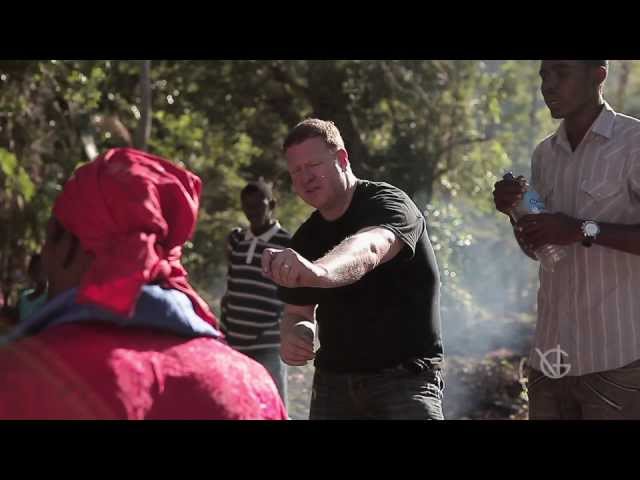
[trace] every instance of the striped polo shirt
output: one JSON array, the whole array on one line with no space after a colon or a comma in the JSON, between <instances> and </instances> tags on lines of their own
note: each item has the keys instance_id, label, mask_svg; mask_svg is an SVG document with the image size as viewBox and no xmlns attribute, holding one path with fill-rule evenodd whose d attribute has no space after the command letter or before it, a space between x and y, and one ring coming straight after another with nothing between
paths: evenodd
<instances>
[{"instance_id":1,"label":"striped polo shirt","mask_svg":"<svg viewBox=\"0 0 640 480\"><path fill-rule=\"evenodd\" d=\"M559 346L568 356L561 361L571 366L569 375L579 375L615 369L640 359L640 257L595 244L588 249L576 243L565 247L567 255L552 272L539 269L540 287L538 293L538 318L533 349L529 360L534 368L542 370L542 356ZM613 224L640 225L640 120L615 112L606 104L575 151L571 150L562 121L559 130L538 145L532 157L532 186L541 196L550 212L561 212L575 218ZM546 359L551 363L557 356L552 352Z\"/></svg>"},{"instance_id":2,"label":"striped polo shirt","mask_svg":"<svg viewBox=\"0 0 640 480\"><path fill-rule=\"evenodd\" d=\"M269 348L280 348L280 319L284 305L277 297L277 287L273 282L262 275L261 262L262 252L267 248L288 248L291 236L277 221L272 228L257 237L248 229L234 229L228 238L231 257L229 265L225 312L222 319L223 327L230 345L241 352Z\"/></svg>"}]
</instances>

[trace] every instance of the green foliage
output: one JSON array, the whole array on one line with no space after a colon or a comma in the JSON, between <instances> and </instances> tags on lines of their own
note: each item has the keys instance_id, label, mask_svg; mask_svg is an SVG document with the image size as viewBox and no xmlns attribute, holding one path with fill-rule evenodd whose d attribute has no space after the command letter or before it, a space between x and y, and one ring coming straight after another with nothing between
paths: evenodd
<instances>
[{"instance_id":1,"label":"green foliage","mask_svg":"<svg viewBox=\"0 0 640 480\"><path fill-rule=\"evenodd\" d=\"M558 126L550 117L539 92L538 61L361 60L291 61L275 60L151 61L152 129L147 149L193 170L203 181L198 228L183 250L183 261L196 287L215 309L224 287L226 266L223 244L231 228L247 222L240 209L239 193L246 182L261 176L274 184L278 217L285 228L293 233L312 211L292 191L280 145L289 129L305 117L314 116L334 121L343 134L356 176L392 183L406 191L426 215L442 281L442 313L445 345L455 351L450 375L467 385L458 389L462 397L496 398L472 413L456 404L453 415L484 419L496 405L512 419L525 416L517 367L524 352L522 343L511 345L512 357L486 356L487 350L512 338L528 339L531 322L509 321L510 316L529 318L534 313L537 265L519 252L506 217L493 211L492 186L506 169L530 176L530 156L534 146ZM40 248L51 207L64 183L76 167L89 159L93 146L99 153L115 146L130 145L142 117L141 61L82 61L0 61L0 290L15 304L16 293L24 284L28 257ZM604 94L612 106L637 117L640 111L640 63L613 60ZM462 356L472 349L483 361L470 366ZM296 406L295 416L302 419L306 414ZM293 372L309 385L302 370ZM476 385L474 379L491 378Z\"/></svg>"},{"instance_id":2,"label":"green foliage","mask_svg":"<svg viewBox=\"0 0 640 480\"><path fill-rule=\"evenodd\" d=\"M152 125L148 149L195 171L203 181L200 218L193 240L184 248L184 261L194 281L216 299L224 280L224 241L231 228L245 222L239 206L239 193L246 181L262 176L274 183L278 201L278 215L286 229L294 232L311 210L293 195L280 146L289 128L309 115L334 120L343 133L354 169L359 176L390 182L407 191L428 216L429 228L442 272L444 307L462 319L470 316L483 289L468 282L478 268L495 272L505 264L480 265L478 258L499 252L523 262L524 268L506 275L512 285L516 281L533 282L533 266L523 260L502 217L493 211L491 192L495 181L507 167L527 175L531 148L554 128L539 95L538 62L531 61L365 60L297 61L268 60L212 61L151 61ZM141 117L141 62L101 60L85 61L0 61L0 181L3 187L0 209L2 288L16 289L29 254L38 249L52 202L73 169L88 159L86 138L93 140L97 151L130 143Z\"/></svg>"}]
</instances>

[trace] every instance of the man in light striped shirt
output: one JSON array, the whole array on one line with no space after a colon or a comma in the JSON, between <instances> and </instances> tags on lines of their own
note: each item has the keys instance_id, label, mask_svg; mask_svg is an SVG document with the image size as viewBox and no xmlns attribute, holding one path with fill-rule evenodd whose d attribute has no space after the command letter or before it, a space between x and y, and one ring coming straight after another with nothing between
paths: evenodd
<instances>
[{"instance_id":1,"label":"man in light striped shirt","mask_svg":"<svg viewBox=\"0 0 640 480\"><path fill-rule=\"evenodd\" d=\"M640 120L616 112L603 100L602 87L608 71L608 61L572 61L546 60L541 63L541 91L553 118L563 119L557 131L538 145L532 157L532 186L541 196L549 213L525 216L515 226L516 237L525 253L535 259L534 251L545 245L562 245L566 255L551 272L540 268L540 286L538 294L538 319L533 349L529 361L532 368L529 377L530 419L640 419ZM495 185L494 197L497 210L506 213L523 197L525 182L503 180Z\"/></svg>"},{"instance_id":2,"label":"man in light striped shirt","mask_svg":"<svg viewBox=\"0 0 640 480\"><path fill-rule=\"evenodd\" d=\"M241 203L243 211L250 223L249 228L236 228L229 234L227 242L227 253L229 262L227 290L222 302L221 324L230 346L247 355L263 365L273 377L285 405L287 398L287 388L286 367L280 357L280 319L284 305L277 297L277 286L270 280L261 274L261 259L263 250L268 247L275 248L285 248L289 246L290 234L282 228L277 220L272 217L276 203L269 185L261 179L248 185L241 191Z\"/></svg>"}]
</instances>

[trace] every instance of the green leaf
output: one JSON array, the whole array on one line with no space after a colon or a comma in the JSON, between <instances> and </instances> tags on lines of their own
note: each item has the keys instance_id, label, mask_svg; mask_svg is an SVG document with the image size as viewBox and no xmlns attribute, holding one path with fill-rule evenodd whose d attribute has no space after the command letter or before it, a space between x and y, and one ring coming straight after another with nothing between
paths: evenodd
<instances>
[{"instance_id":1,"label":"green leaf","mask_svg":"<svg viewBox=\"0 0 640 480\"><path fill-rule=\"evenodd\" d=\"M20 166L17 178L17 183L19 191L24 198L26 202L30 202L33 197L35 193L35 186L26 171Z\"/></svg>"},{"instance_id":2,"label":"green leaf","mask_svg":"<svg viewBox=\"0 0 640 480\"><path fill-rule=\"evenodd\" d=\"M10 177L14 175L17 165L17 161L16 156L12 153L0 147L0 167L3 173L8 177Z\"/></svg>"}]
</instances>

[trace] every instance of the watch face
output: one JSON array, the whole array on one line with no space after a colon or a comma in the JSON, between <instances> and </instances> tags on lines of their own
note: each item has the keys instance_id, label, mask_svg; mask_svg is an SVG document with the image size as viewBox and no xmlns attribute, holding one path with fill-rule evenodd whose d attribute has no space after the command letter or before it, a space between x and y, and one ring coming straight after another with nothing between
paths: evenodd
<instances>
[{"instance_id":1,"label":"watch face","mask_svg":"<svg viewBox=\"0 0 640 480\"><path fill-rule=\"evenodd\" d=\"M592 237L596 235L599 231L599 230L598 226L594 223L587 223L585 226L584 230L585 234Z\"/></svg>"}]
</instances>

